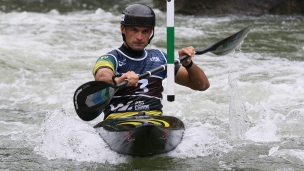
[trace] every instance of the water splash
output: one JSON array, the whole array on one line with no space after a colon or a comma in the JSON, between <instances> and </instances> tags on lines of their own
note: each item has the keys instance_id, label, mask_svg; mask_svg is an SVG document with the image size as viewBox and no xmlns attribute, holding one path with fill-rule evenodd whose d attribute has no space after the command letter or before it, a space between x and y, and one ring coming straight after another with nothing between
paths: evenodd
<instances>
[{"instance_id":1,"label":"water splash","mask_svg":"<svg viewBox=\"0 0 304 171\"><path fill-rule=\"evenodd\" d=\"M245 135L247 140L250 140L256 142L275 142L280 140L279 136L277 134L278 127L277 126L277 122L279 122L285 117L280 114L277 114L271 110L269 106L265 102L261 102L255 107L260 110L260 119L247 131Z\"/></svg>"},{"instance_id":2,"label":"water splash","mask_svg":"<svg viewBox=\"0 0 304 171\"><path fill-rule=\"evenodd\" d=\"M216 134L222 129L218 126L217 126L207 123L204 124L200 122L195 122L185 130L185 133L182 142L178 145L176 149L172 151L167 154L164 154L172 157L181 158L183 159L188 158L204 157L212 155L220 155L223 153L227 153L234 149L233 148L225 139L222 139Z\"/></svg>"},{"instance_id":3,"label":"water splash","mask_svg":"<svg viewBox=\"0 0 304 171\"><path fill-rule=\"evenodd\" d=\"M56 159L69 159L78 161L82 161L104 163L110 163L114 164L126 162L129 157L124 157L111 150L98 134L93 127L79 119L76 115L69 114L68 112L61 108L48 112L46 118L43 122L37 138L37 144L35 148L36 153L37 153L49 159L49 160Z\"/></svg>"},{"instance_id":4,"label":"water splash","mask_svg":"<svg viewBox=\"0 0 304 171\"><path fill-rule=\"evenodd\" d=\"M238 85L235 79L233 79L232 73L229 73L228 80L230 87L230 100L231 98L229 109L229 119L231 135L232 140L244 140L244 136L249 127L250 123L248 118L247 116L246 109L243 102L240 97L238 87Z\"/></svg>"}]
</instances>

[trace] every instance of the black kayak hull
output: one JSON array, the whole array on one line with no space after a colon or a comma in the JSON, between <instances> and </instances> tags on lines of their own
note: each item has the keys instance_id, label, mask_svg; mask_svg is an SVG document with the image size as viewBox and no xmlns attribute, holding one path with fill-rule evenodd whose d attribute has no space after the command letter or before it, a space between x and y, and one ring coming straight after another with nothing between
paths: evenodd
<instances>
[{"instance_id":1,"label":"black kayak hull","mask_svg":"<svg viewBox=\"0 0 304 171\"><path fill-rule=\"evenodd\" d=\"M177 118L170 116L138 116L134 117L117 119L111 119L103 121L98 124L94 127L107 144L109 145L111 149L121 154L136 156L149 156L168 152L176 148L177 145L181 142L185 128L183 122Z\"/></svg>"}]
</instances>

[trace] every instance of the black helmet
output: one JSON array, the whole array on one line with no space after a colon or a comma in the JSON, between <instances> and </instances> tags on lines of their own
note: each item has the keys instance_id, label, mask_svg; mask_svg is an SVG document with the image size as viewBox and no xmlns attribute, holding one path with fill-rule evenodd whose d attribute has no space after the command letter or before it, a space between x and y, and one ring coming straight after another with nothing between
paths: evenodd
<instances>
[{"instance_id":1,"label":"black helmet","mask_svg":"<svg viewBox=\"0 0 304 171\"><path fill-rule=\"evenodd\" d=\"M153 10L149 7L145 5L139 4L132 4L125 8L125 9L122 13L121 20L121 24L126 25L146 26L151 27L155 27L155 14Z\"/></svg>"}]
</instances>

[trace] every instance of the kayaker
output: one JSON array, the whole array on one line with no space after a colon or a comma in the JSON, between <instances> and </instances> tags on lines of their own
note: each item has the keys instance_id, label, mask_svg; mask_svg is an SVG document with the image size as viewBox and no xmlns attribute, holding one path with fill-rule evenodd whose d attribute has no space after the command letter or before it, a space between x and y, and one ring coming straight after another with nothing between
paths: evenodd
<instances>
[{"instance_id":1,"label":"kayaker","mask_svg":"<svg viewBox=\"0 0 304 171\"><path fill-rule=\"evenodd\" d=\"M117 49L115 49L104 55L98 58L93 69L93 73L96 81L103 81L114 84L118 84L128 79L128 86L123 88L116 92L111 101L104 111L104 119L109 119L143 114L148 115L161 115L163 106L161 102L163 89L162 80L166 78L166 70L157 73L146 79L139 80L138 75L155 68L166 63L166 53L163 52L157 49L145 49L152 39L154 35L155 21L155 13L150 7L140 4L133 4L126 7L122 13L121 18L121 23L120 28L123 40L123 44ZM203 91L209 88L210 85L207 77L203 71L192 61L195 51L193 47L189 46L178 51L179 56L186 55L190 56L180 65L175 65L175 83L186 86L194 90Z\"/></svg>"}]
</instances>

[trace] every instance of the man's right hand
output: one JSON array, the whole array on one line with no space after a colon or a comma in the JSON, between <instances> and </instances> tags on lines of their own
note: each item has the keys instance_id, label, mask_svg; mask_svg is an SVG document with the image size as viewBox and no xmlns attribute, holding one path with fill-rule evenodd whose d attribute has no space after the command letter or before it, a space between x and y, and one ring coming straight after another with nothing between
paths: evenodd
<instances>
[{"instance_id":1,"label":"man's right hand","mask_svg":"<svg viewBox=\"0 0 304 171\"><path fill-rule=\"evenodd\" d=\"M138 83L139 77L136 73L132 71L129 71L125 73L120 77L116 77L115 80L117 83L118 84L126 80L128 81L128 85L126 86L134 86L134 87L138 86Z\"/></svg>"}]
</instances>

